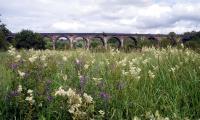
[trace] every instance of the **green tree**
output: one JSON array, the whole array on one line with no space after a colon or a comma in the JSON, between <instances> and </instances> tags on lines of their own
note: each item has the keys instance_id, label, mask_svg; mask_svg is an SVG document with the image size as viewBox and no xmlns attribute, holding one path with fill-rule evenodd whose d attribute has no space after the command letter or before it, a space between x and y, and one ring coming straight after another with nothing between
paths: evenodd
<instances>
[{"instance_id":1,"label":"green tree","mask_svg":"<svg viewBox=\"0 0 200 120\"><path fill-rule=\"evenodd\" d=\"M33 31L29 30L22 30L22 31L16 34L15 36L15 40L16 44L15 47L19 49L22 48L29 49L33 48L34 49L45 49L45 44L46 44L42 36L38 33L34 33Z\"/></svg>"},{"instance_id":2,"label":"green tree","mask_svg":"<svg viewBox=\"0 0 200 120\"><path fill-rule=\"evenodd\" d=\"M170 40L170 44L172 45L176 45L176 33L174 32L170 32L168 35L168 39Z\"/></svg>"},{"instance_id":3,"label":"green tree","mask_svg":"<svg viewBox=\"0 0 200 120\"><path fill-rule=\"evenodd\" d=\"M0 50L6 50L7 49L9 44L7 40L6 41L6 36L10 34L11 33L6 27L6 25L1 22L1 19L0 21Z\"/></svg>"}]
</instances>

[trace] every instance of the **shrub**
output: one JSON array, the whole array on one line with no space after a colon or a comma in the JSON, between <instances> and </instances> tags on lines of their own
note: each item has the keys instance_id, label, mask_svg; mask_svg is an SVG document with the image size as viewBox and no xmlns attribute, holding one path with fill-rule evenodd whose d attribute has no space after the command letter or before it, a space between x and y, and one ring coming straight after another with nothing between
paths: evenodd
<instances>
[{"instance_id":1,"label":"shrub","mask_svg":"<svg viewBox=\"0 0 200 120\"><path fill-rule=\"evenodd\" d=\"M22 48L29 49L33 48L34 49L45 49L45 44L46 44L41 35L30 30L22 30L22 31L16 34L15 39L16 43L15 47L19 49Z\"/></svg>"}]
</instances>

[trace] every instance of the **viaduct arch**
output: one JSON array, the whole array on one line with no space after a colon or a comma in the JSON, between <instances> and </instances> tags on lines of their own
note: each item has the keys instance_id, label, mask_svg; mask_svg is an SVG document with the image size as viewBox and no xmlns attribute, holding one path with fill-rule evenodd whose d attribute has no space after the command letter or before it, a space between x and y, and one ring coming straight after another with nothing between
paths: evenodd
<instances>
[{"instance_id":1,"label":"viaduct arch","mask_svg":"<svg viewBox=\"0 0 200 120\"><path fill-rule=\"evenodd\" d=\"M108 47L108 43L110 39L115 39L117 40L119 44L118 48L122 48L127 39L132 39L136 47L138 45L138 41L145 39L147 39L151 41L155 41L157 44L162 38L166 38L169 36L165 34L135 34L117 33L38 33L40 34L44 37L50 38L53 44L53 49L57 48L56 47L56 41L58 41L60 37L61 38L66 38L67 41L68 39L70 46L70 48L74 48L74 47L73 43L77 41L78 38L80 38L86 42L85 48L88 49L90 48L90 44L92 41L92 40L96 39L100 40L103 44L103 46L106 50ZM15 37L15 34L11 34L13 35L8 36L8 38ZM178 35L179 39L180 38L184 37L182 35Z\"/></svg>"}]
</instances>

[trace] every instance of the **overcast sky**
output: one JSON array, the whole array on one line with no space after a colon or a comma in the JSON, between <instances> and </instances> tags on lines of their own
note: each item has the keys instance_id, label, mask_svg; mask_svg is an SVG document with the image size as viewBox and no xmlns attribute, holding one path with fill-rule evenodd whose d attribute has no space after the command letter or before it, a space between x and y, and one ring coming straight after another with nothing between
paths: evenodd
<instances>
[{"instance_id":1,"label":"overcast sky","mask_svg":"<svg viewBox=\"0 0 200 120\"><path fill-rule=\"evenodd\" d=\"M200 0L0 0L0 14L2 15L0 19L3 21L12 32L18 32L23 29L30 29L36 32L102 32L108 32L131 33L168 33L171 31L178 33L182 33L186 31L199 30L200 26Z\"/></svg>"}]
</instances>

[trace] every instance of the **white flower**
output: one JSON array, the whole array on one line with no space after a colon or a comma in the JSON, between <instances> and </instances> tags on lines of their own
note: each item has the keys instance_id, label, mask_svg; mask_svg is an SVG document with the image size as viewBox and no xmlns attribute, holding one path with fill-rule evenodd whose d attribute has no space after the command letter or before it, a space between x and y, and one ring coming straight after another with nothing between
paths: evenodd
<instances>
[{"instance_id":1,"label":"white flower","mask_svg":"<svg viewBox=\"0 0 200 120\"><path fill-rule=\"evenodd\" d=\"M37 56L35 55L31 57L30 56L29 60L32 64L35 60L36 62Z\"/></svg>"},{"instance_id":2,"label":"white flower","mask_svg":"<svg viewBox=\"0 0 200 120\"><path fill-rule=\"evenodd\" d=\"M100 110L99 109L99 114L103 117L105 113L104 111Z\"/></svg>"},{"instance_id":3,"label":"white flower","mask_svg":"<svg viewBox=\"0 0 200 120\"><path fill-rule=\"evenodd\" d=\"M169 72L170 71L174 73L176 69L177 68L174 67L170 68Z\"/></svg>"},{"instance_id":4,"label":"white flower","mask_svg":"<svg viewBox=\"0 0 200 120\"><path fill-rule=\"evenodd\" d=\"M87 65L86 63L84 66L85 69L88 69L89 67L88 63Z\"/></svg>"},{"instance_id":5,"label":"white flower","mask_svg":"<svg viewBox=\"0 0 200 120\"><path fill-rule=\"evenodd\" d=\"M41 55L41 60L44 61L46 60L46 56L44 54L42 57Z\"/></svg>"},{"instance_id":6,"label":"white flower","mask_svg":"<svg viewBox=\"0 0 200 120\"><path fill-rule=\"evenodd\" d=\"M42 107L42 103L41 103L37 106Z\"/></svg>"},{"instance_id":7,"label":"white flower","mask_svg":"<svg viewBox=\"0 0 200 120\"><path fill-rule=\"evenodd\" d=\"M140 74L141 70L139 67L130 67L130 70L129 71L131 75L136 76Z\"/></svg>"},{"instance_id":8,"label":"white flower","mask_svg":"<svg viewBox=\"0 0 200 120\"><path fill-rule=\"evenodd\" d=\"M181 42L181 47L184 48L184 44L182 43Z\"/></svg>"},{"instance_id":9,"label":"white flower","mask_svg":"<svg viewBox=\"0 0 200 120\"><path fill-rule=\"evenodd\" d=\"M67 96L70 97L75 95L76 94L70 87L66 93Z\"/></svg>"},{"instance_id":10,"label":"white flower","mask_svg":"<svg viewBox=\"0 0 200 120\"><path fill-rule=\"evenodd\" d=\"M63 56L63 61L67 61L67 57L65 56Z\"/></svg>"},{"instance_id":11,"label":"white flower","mask_svg":"<svg viewBox=\"0 0 200 120\"><path fill-rule=\"evenodd\" d=\"M27 98L24 100L29 101L30 104L32 105L35 101L33 98L33 96L27 96L29 97L25 97Z\"/></svg>"},{"instance_id":12,"label":"white flower","mask_svg":"<svg viewBox=\"0 0 200 120\"><path fill-rule=\"evenodd\" d=\"M16 49L12 46L10 46L8 52L9 55L14 56L16 53Z\"/></svg>"},{"instance_id":13,"label":"white flower","mask_svg":"<svg viewBox=\"0 0 200 120\"><path fill-rule=\"evenodd\" d=\"M136 116L135 116L133 120L142 120Z\"/></svg>"},{"instance_id":14,"label":"white flower","mask_svg":"<svg viewBox=\"0 0 200 120\"><path fill-rule=\"evenodd\" d=\"M86 103L92 103L93 102L93 98L89 95L88 96L85 92L83 95L83 96L86 101Z\"/></svg>"},{"instance_id":15,"label":"white flower","mask_svg":"<svg viewBox=\"0 0 200 120\"><path fill-rule=\"evenodd\" d=\"M100 83L103 78L92 78L94 81L96 85Z\"/></svg>"},{"instance_id":16,"label":"white flower","mask_svg":"<svg viewBox=\"0 0 200 120\"><path fill-rule=\"evenodd\" d=\"M68 109L69 113L73 114L75 112L75 108L73 106L71 107L70 107L69 111Z\"/></svg>"},{"instance_id":17,"label":"white flower","mask_svg":"<svg viewBox=\"0 0 200 120\"><path fill-rule=\"evenodd\" d=\"M128 74L129 73L124 70L122 70L122 75L127 76Z\"/></svg>"},{"instance_id":18,"label":"white flower","mask_svg":"<svg viewBox=\"0 0 200 120\"><path fill-rule=\"evenodd\" d=\"M22 85L19 85L17 91L17 92L21 93L22 91Z\"/></svg>"},{"instance_id":19,"label":"white flower","mask_svg":"<svg viewBox=\"0 0 200 120\"><path fill-rule=\"evenodd\" d=\"M29 94L32 94L33 92L34 91L30 89L26 92Z\"/></svg>"},{"instance_id":20,"label":"white flower","mask_svg":"<svg viewBox=\"0 0 200 120\"><path fill-rule=\"evenodd\" d=\"M150 70L148 72L150 78L152 79L156 78L155 77L154 73Z\"/></svg>"},{"instance_id":21,"label":"white flower","mask_svg":"<svg viewBox=\"0 0 200 120\"><path fill-rule=\"evenodd\" d=\"M153 70L155 71L158 70L158 66L153 66Z\"/></svg>"},{"instance_id":22,"label":"white flower","mask_svg":"<svg viewBox=\"0 0 200 120\"><path fill-rule=\"evenodd\" d=\"M165 117L164 120L171 120L167 117Z\"/></svg>"},{"instance_id":23,"label":"white flower","mask_svg":"<svg viewBox=\"0 0 200 120\"><path fill-rule=\"evenodd\" d=\"M17 59L21 59L21 55L17 55L16 57Z\"/></svg>"},{"instance_id":24,"label":"white flower","mask_svg":"<svg viewBox=\"0 0 200 120\"><path fill-rule=\"evenodd\" d=\"M24 77L25 76L25 72L20 72L22 71L18 70L18 75L19 73L20 77Z\"/></svg>"},{"instance_id":25,"label":"white flower","mask_svg":"<svg viewBox=\"0 0 200 120\"><path fill-rule=\"evenodd\" d=\"M55 96L60 95L58 96L63 96L67 95L67 93L63 88L62 90L62 86L60 87L59 88L55 93Z\"/></svg>"},{"instance_id":26,"label":"white flower","mask_svg":"<svg viewBox=\"0 0 200 120\"><path fill-rule=\"evenodd\" d=\"M47 63L42 64L45 66L43 67L47 67Z\"/></svg>"},{"instance_id":27,"label":"white flower","mask_svg":"<svg viewBox=\"0 0 200 120\"><path fill-rule=\"evenodd\" d=\"M147 64L149 61L149 59L144 59L146 60L142 61L143 64Z\"/></svg>"},{"instance_id":28,"label":"white flower","mask_svg":"<svg viewBox=\"0 0 200 120\"><path fill-rule=\"evenodd\" d=\"M66 81L68 77L66 74L63 76L63 80Z\"/></svg>"}]
</instances>

